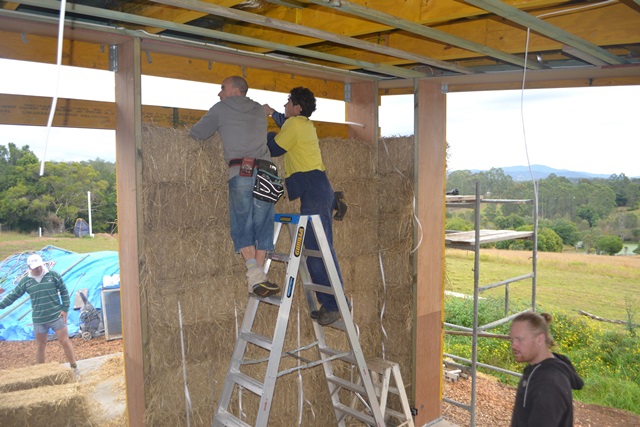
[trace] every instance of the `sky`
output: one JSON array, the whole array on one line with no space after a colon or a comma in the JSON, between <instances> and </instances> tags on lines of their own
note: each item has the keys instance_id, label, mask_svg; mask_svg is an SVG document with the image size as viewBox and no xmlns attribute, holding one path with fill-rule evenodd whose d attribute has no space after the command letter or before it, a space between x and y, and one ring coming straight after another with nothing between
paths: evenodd
<instances>
[{"instance_id":1,"label":"sky","mask_svg":"<svg viewBox=\"0 0 640 427\"><path fill-rule=\"evenodd\" d=\"M640 112L640 86L619 86L563 89L546 89L456 93L447 94L447 140L450 146L449 171L540 164L559 169L600 174L624 174L630 177L640 177L640 132L636 125ZM85 99L111 102L115 100L114 74L106 71L61 67L59 84L57 66L0 59L0 101L3 93L53 97L57 93L60 98ZM0 144L6 145L11 142L20 147L28 145L38 158L54 161L78 161L97 159L115 161L115 131L101 130L52 128L47 137L47 127L13 126L0 125ZM207 110L218 100L218 85L142 76L142 103L148 105ZM413 134L413 95L383 97L379 113L382 136L405 136ZM344 122L344 102L320 99L312 120ZM268 103L281 112L288 95L249 89L248 96L260 103Z\"/></svg>"}]
</instances>

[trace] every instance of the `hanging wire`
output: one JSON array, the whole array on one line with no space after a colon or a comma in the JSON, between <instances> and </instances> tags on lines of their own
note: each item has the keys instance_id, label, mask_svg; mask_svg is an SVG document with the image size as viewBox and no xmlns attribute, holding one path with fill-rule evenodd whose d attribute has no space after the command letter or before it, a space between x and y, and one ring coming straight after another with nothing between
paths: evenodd
<instances>
[{"instance_id":1,"label":"hanging wire","mask_svg":"<svg viewBox=\"0 0 640 427\"><path fill-rule=\"evenodd\" d=\"M185 396L185 409L187 421L187 426L190 427L190 416L192 409L192 405L189 391L187 381L186 360L185 353L184 338L182 317L181 306L180 301L178 301L178 306L179 324L181 344L182 367L183 371L184 390Z\"/></svg>"},{"instance_id":2,"label":"hanging wire","mask_svg":"<svg viewBox=\"0 0 640 427\"><path fill-rule=\"evenodd\" d=\"M40 169L40 176L43 176L46 157L46 152L51 128L57 105L60 83L62 56L64 37L64 28L66 9L66 0L61 0L58 35L56 70L56 78L55 91L48 119L46 130L46 134Z\"/></svg>"},{"instance_id":3,"label":"hanging wire","mask_svg":"<svg viewBox=\"0 0 640 427\"><path fill-rule=\"evenodd\" d=\"M383 287L383 300L382 307L380 313L380 327L384 337L384 339L381 344L382 350L382 359L386 361L386 352L385 343L388 339L387 333L384 327L384 323L383 321L386 305L387 288L386 283L386 277L384 271L383 263L382 258L382 252L383 251L379 250L379 262L382 279Z\"/></svg>"}]
</instances>

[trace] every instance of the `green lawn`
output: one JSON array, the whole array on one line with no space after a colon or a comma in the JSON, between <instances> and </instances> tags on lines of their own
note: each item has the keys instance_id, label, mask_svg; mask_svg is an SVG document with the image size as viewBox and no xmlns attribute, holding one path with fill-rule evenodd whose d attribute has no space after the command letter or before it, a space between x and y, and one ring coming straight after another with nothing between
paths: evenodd
<instances>
[{"instance_id":1,"label":"green lawn","mask_svg":"<svg viewBox=\"0 0 640 427\"><path fill-rule=\"evenodd\" d=\"M536 296L538 308L546 311L563 310L570 312L581 310L610 319L626 320L627 307L640 307L640 256L615 256L591 255L572 253L545 253L539 252L538 257ZM482 250L480 266L480 285L486 285L526 274L531 272L531 252L515 251ZM472 295L473 291L473 252L458 250L447 250L446 261L446 289ZM531 278L510 285L510 301L531 301ZM504 286L484 292L483 295L504 297ZM635 316L640 317L640 311Z\"/></svg>"},{"instance_id":2,"label":"green lawn","mask_svg":"<svg viewBox=\"0 0 640 427\"><path fill-rule=\"evenodd\" d=\"M0 261L14 254L29 251L36 251L50 245L78 253L85 253L109 250L118 251L118 242L117 238L106 234L99 234L92 238L89 237L77 238L70 235L65 235L50 237L41 237L11 232L2 232L0 235Z\"/></svg>"}]
</instances>

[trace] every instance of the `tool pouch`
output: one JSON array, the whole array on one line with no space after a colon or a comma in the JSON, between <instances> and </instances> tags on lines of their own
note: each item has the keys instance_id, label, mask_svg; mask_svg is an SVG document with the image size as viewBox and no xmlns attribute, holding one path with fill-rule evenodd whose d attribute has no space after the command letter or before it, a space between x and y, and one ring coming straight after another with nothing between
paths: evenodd
<instances>
[{"instance_id":1,"label":"tool pouch","mask_svg":"<svg viewBox=\"0 0 640 427\"><path fill-rule=\"evenodd\" d=\"M284 193L283 179L278 176L277 166L273 163L269 161L260 159L256 159L255 166L257 170L256 175L253 192L253 197L259 200L275 203L281 198Z\"/></svg>"},{"instance_id":2,"label":"tool pouch","mask_svg":"<svg viewBox=\"0 0 640 427\"><path fill-rule=\"evenodd\" d=\"M256 159L254 158L248 157L244 157L241 162L240 167L239 175L245 177L250 177L253 175L253 171Z\"/></svg>"}]
</instances>

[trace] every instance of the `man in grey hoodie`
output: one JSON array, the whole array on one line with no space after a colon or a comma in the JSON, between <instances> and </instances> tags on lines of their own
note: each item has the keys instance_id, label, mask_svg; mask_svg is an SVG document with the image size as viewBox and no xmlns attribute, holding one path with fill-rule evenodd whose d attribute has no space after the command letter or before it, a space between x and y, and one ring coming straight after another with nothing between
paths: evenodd
<instances>
[{"instance_id":1,"label":"man in grey hoodie","mask_svg":"<svg viewBox=\"0 0 640 427\"><path fill-rule=\"evenodd\" d=\"M548 326L552 319L550 315L546 313L525 312L515 317L512 323L510 333L512 350L516 361L528 363L518 386L511 424L512 427L573 427L573 402L572 389L581 390L584 384L567 357L550 351L555 343L549 332Z\"/></svg>"},{"instance_id":2,"label":"man in grey hoodie","mask_svg":"<svg viewBox=\"0 0 640 427\"><path fill-rule=\"evenodd\" d=\"M262 105L247 97L248 85L244 78L237 76L224 78L219 94L220 102L213 105L207 113L190 130L191 137L198 140L206 140L218 132L222 140L224 161L229 165L228 174L230 229L235 251L243 256L247 270L248 290L261 297L270 296L279 293L279 287L268 281L263 268L267 252L273 250L274 214L274 204L253 198L253 189L256 172L254 161L258 159L271 161L269 150L266 144L267 122Z\"/></svg>"}]
</instances>

